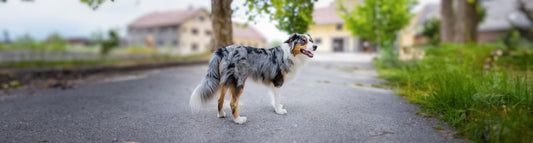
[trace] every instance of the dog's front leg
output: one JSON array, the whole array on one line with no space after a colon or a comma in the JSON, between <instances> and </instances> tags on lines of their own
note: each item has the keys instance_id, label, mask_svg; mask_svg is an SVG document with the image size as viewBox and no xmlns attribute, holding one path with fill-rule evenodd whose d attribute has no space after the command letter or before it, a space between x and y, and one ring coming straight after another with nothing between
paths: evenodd
<instances>
[{"instance_id":1,"label":"dog's front leg","mask_svg":"<svg viewBox=\"0 0 533 143\"><path fill-rule=\"evenodd\" d=\"M270 94L272 98L272 104L274 108L276 113L279 114L286 114L287 112L287 110L285 109L283 109L283 107L280 103L280 97L279 88L271 86L270 89Z\"/></svg>"}]
</instances>

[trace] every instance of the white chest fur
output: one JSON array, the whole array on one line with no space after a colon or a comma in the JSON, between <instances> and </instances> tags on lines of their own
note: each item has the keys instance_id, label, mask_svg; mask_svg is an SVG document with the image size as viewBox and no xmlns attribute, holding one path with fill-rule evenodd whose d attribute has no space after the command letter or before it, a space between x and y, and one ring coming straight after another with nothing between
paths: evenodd
<instances>
[{"instance_id":1,"label":"white chest fur","mask_svg":"<svg viewBox=\"0 0 533 143\"><path fill-rule=\"evenodd\" d=\"M294 80L297 76L299 73L300 68L307 62L307 58L301 55L297 55L297 56L292 58L294 64L290 72L289 71L285 77L285 82L289 82Z\"/></svg>"}]
</instances>

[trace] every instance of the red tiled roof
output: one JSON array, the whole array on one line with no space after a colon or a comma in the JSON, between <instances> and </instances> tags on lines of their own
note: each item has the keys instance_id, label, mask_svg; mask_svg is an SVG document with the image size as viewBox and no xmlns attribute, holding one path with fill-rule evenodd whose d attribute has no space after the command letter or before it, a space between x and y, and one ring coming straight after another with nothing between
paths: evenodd
<instances>
[{"instance_id":1,"label":"red tiled roof","mask_svg":"<svg viewBox=\"0 0 533 143\"><path fill-rule=\"evenodd\" d=\"M312 15L313 15L313 19L317 25L328 24L337 24L344 23L344 20L337 14L336 9L337 9L335 4L330 4L328 7L320 8L315 9Z\"/></svg>"},{"instance_id":2,"label":"red tiled roof","mask_svg":"<svg viewBox=\"0 0 533 143\"><path fill-rule=\"evenodd\" d=\"M249 25L246 27L236 26L236 24L233 24L233 37L235 38L252 39L258 39L262 41L266 41L266 38L262 36L262 34L258 32L255 28Z\"/></svg>"},{"instance_id":3,"label":"red tiled roof","mask_svg":"<svg viewBox=\"0 0 533 143\"><path fill-rule=\"evenodd\" d=\"M199 12L204 11L206 11L203 9L194 9L190 10L180 10L161 12L154 12L143 16L137 19L133 22L129 24L129 27L139 28L140 27L167 26L176 25L178 25L193 17L193 16Z\"/></svg>"}]
</instances>

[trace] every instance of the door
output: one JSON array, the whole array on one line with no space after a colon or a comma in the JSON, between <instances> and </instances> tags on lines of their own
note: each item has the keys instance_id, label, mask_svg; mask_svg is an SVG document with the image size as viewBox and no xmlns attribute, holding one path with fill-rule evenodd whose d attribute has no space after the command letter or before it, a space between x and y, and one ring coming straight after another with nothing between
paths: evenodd
<instances>
[{"instance_id":1,"label":"door","mask_svg":"<svg viewBox=\"0 0 533 143\"><path fill-rule=\"evenodd\" d=\"M332 45L334 53L335 52L343 52L344 50L344 40L341 38L334 38L333 41Z\"/></svg>"}]
</instances>

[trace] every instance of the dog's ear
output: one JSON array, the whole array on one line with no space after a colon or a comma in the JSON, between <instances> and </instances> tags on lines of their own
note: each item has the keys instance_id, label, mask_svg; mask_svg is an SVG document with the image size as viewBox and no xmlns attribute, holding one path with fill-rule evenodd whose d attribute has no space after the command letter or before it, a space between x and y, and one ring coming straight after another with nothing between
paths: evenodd
<instances>
[{"instance_id":1,"label":"dog's ear","mask_svg":"<svg viewBox=\"0 0 533 143\"><path fill-rule=\"evenodd\" d=\"M283 43L291 43L296 39L298 35L295 33L294 33Z\"/></svg>"},{"instance_id":2,"label":"dog's ear","mask_svg":"<svg viewBox=\"0 0 533 143\"><path fill-rule=\"evenodd\" d=\"M289 44L290 48L291 53L292 52L294 48L295 44L294 42L298 37L299 36L295 33L291 35L284 43L285 43Z\"/></svg>"}]
</instances>

